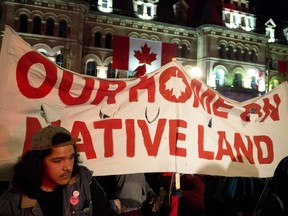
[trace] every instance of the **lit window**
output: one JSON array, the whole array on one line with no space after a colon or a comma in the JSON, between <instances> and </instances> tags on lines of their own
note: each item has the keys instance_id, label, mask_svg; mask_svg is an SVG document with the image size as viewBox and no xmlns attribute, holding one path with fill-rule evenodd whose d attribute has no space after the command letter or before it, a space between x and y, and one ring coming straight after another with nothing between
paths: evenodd
<instances>
[{"instance_id":1,"label":"lit window","mask_svg":"<svg viewBox=\"0 0 288 216\"><path fill-rule=\"evenodd\" d=\"M223 87L225 84L225 73L223 69L217 69L216 73L215 82L216 86L219 87Z\"/></svg>"},{"instance_id":2,"label":"lit window","mask_svg":"<svg viewBox=\"0 0 288 216\"><path fill-rule=\"evenodd\" d=\"M138 5L137 8L137 12L139 15L143 15L143 5Z\"/></svg>"},{"instance_id":3,"label":"lit window","mask_svg":"<svg viewBox=\"0 0 288 216\"><path fill-rule=\"evenodd\" d=\"M43 49L45 48L40 48L36 50L38 51L36 52L38 52L46 56L47 56L47 50Z\"/></svg>"},{"instance_id":4,"label":"lit window","mask_svg":"<svg viewBox=\"0 0 288 216\"><path fill-rule=\"evenodd\" d=\"M98 8L101 12L110 13L113 11L113 1L111 0L98 0Z\"/></svg>"},{"instance_id":5,"label":"lit window","mask_svg":"<svg viewBox=\"0 0 288 216\"><path fill-rule=\"evenodd\" d=\"M63 66L63 62L64 64L63 59L63 55L64 54L60 53L56 55L56 64L60 66Z\"/></svg>"},{"instance_id":6,"label":"lit window","mask_svg":"<svg viewBox=\"0 0 288 216\"><path fill-rule=\"evenodd\" d=\"M158 0L147 0L143 1L137 0L139 1L135 0L133 2L134 12L138 17L144 20L149 20L153 19L156 14L156 10Z\"/></svg>"},{"instance_id":7,"label":"lit window","mask_svg":"<svg viewBox=\"0 0 288 216\"><path fill-rule=\"evenodd\" d=\"M104 8L108 8L108 1L106 0L102 0L102 7Z\"/></svg>"},{"instance_id":8,"label":"lit window","mask_svg":"<svg viewBox=\"0 0 288 216\"><path fill-rule=\"evenodd\" d=\"M116 72L115 74L115 69L112 68L112 63L109 63L108 66L107 74L107 78L115 78Z\"/></svg>"},{"instance_id":9,"label":"lit window","mask_svg":"<svg viewBox=\"0 0 288 216\"><path fill-rule=\"evenodd\" d=\"M95 76L96 76L96 66L97 66L95 61L90 61L87 63L86 74L86 75Z\"/></svg>"},{"instance_id":10,"label":"lit window","mask_svg":"<svg viewBox=\"0 0 288 216\"><path fill-rule=\"evenodd\" d=\"M147 7L147 15L151 17L152 15L152 11L151 7Z\"/></svg>"}]
</instances>

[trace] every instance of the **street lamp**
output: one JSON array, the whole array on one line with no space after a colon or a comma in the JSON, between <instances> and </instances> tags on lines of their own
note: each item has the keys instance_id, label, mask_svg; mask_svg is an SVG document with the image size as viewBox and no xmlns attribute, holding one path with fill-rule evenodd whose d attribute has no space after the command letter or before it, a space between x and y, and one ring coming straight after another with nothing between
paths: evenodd
<instances>
[{"instance_id":1,"label":"street lamp","mask_svg":"<svg viewBox=\"0 0 288 216\"><path fill-rule=\"evenodd\" d=\"M184 66L191 75L197 77L197 78L201 78L202 74L202 72L200 68L196 66L186 65Z\"/></svg>"}]
</instances>

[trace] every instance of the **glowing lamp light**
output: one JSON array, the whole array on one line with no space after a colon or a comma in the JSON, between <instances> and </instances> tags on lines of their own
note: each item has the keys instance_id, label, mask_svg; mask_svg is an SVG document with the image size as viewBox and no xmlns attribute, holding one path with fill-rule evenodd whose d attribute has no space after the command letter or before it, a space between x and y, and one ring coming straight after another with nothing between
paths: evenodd
<instances>
[{"instance_id":1,"label":"glowing lamp light","mask_svg":"<svg viewBox=\"0 0 288 216\"><path fill-rule=\"evenodd\" d=\"M107 78L107 76L105 68L102 66L100 66L99 69L99 74L98 72L97 77L102 78Z\"/></svg>"},{"instance_id":2,"label":"glowing lamp light","mask_svg":"<svg viewBox=\"0 0 288 216\"><path fill-rule=\"evenodd\" d=\"M201 72L200 68L196 67L192 67L190 71L191 75L192 75L199 78L202 76L202 70Z\"/></svg>"}]
</instances>

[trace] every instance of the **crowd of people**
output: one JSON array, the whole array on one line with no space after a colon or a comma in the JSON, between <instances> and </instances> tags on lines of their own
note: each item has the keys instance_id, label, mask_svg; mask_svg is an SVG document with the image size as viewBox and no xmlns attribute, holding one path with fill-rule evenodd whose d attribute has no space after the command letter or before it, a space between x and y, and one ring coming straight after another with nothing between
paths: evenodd
<instances>
[{"instance_id":1,"label":"crowd of people","mask_svg":"<svg viewBox=\"0 0 288 216\"><path fill-rule=\"evenodd\" d=\"M69 131L59 126L47 126L35 133L32 139L32 150L26 152L15 165L13 178L10 183L1 184L0 191L0 216L68 216L72 215L103 216L184 216L188 215L199 216L254 216L258 215L262 216L275 215L280 216L288 215L288 156L282 159L276 169L274 175L271 179L213 176L190 174L178 175L179 179L178 186L174 173L139 173L120 175L98 176L86 167L80 165L79 158L76 147L78 139L72 137Z\"/></svg>"}]
</instances>

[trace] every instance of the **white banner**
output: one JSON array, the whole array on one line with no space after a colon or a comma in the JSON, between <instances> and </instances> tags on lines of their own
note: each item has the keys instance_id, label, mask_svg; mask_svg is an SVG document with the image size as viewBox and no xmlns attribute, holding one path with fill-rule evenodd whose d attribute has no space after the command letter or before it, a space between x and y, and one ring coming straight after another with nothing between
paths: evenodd
<instances>
[{"instance_id":1,"label":"white banner","mask_svg":"<svg viewBox=\"0 0 288 216\"><path fill-rule=\"evenodd\" d=\"M0 136L0 179L4 179L11 174L12 166L20 155L31 148L31 137L35 131L49 124L60 125L70 130L73 136L81 138L78 148L84 165L93 170L95 175L104 175L143 172L167 172L192 173L228 176L243 176L266 177L272 176L275 168L280 160L288 153L287 83L283 83L275 89L263 96L240 103L224 97L196 78L191 76L180 63L172 62L151 73L136 79L101 79L81 75L59 67L48 59L35 51L14 32L10 27L6 27L0 55Z\"/></svg>"}]
</instances>

